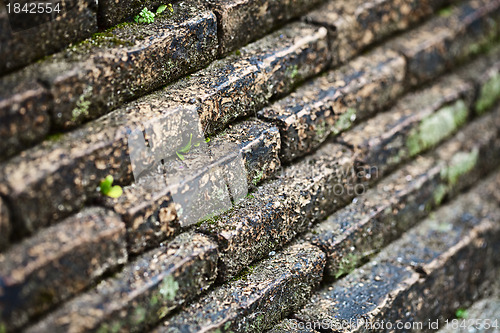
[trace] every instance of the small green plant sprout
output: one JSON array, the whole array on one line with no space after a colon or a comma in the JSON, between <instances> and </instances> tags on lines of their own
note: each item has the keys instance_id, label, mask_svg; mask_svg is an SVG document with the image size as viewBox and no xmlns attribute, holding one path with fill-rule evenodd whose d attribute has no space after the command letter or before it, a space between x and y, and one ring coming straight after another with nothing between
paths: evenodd
<instances>
[{"instance_id":1,"label":"small green plant sprout","mask_svg":"<svg viewBox=\"0 0 500 333\"><path fill-rule=\"evenodd\" d=\"M460 308L456 310L455 315L457 319L466 319L467 317L467 313L466 309Z\"/></svg>"},{"instance_id":2,"label":"small green plant sprout","mask_svg":"<svg viewBox=\"0 0 500 333\"><path fill-rule=\"evenodd\" d=\"M164 5L159 6L156 12L157 15L162 13L166 10L169 9L167 10L171 13L175 12L174 11L172 4L168 3L170 4Z\"/></svg>"},{"instance_id":3,"label":"small green plant sprout","mask_svg":"<svg viewBox=\"0 0 500 333\"><path fill-rule=\"evenodd\" d=\"M102 180L99 186L99 191L103 194L109 197L114 198L119 198L123 193L123 189L119 186L118 185L112 186L113 182L114 181L113 176L109 175L103 180Z\"/></svg>"},{"instance_id":4,"label":"small green plant sprout","mask_svg":"<svg viewBox=\"0 0 500 333\"><path fill-rule=\"evenodd\" d=\"M184 161L185 159L184 155L182 154L187 154L191 150L192 144L192 134L190 134L189 142L183 147L176 151L176 155L178 156L180 160Z\"/></svg>"},{"instance_id":5,"label":"small green plant sprout","mask_svg":"<svg viewBox=\"0 0 500 333\"><path fill-rule=\"evenodd\" d=\"M137 23L148 24L153 23L155 18L155 14L147 9L147 7L144 7L140 13L136 16L134 17L134 21Z\"/></svg>"}]
</instances>

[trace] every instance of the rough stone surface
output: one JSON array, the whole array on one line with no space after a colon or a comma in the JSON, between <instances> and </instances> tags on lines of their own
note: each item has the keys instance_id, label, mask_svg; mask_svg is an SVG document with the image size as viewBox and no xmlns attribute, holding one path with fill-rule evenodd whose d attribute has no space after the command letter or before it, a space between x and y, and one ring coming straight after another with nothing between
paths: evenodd
<instances>
[{"instance_id":1,"label":"rough stone surface","mask_svg":"<svg viewBox=\"0 0 500 333\"><path fill-rule=\"evenodd\" d=\"M360 0L353 1L331 1L306 15L305 21L327 27L330 31L330 42L333 66L345 62L360 52L368 46L385 38L396 32L404 30L431 14L433 10L440 7L445 1L393 0L372 1Z\"/></svg>"},{"instance_id":2,"label":"rough stone surface","mask_svg":"<svg viewBox=\"0 0 500 333\"><path fill-rule=\"evenodd\" d=\"M292 246L250 268L248 272L235 280L215 289L209 293L198 302L188 306L182 311L170 318L153 331L156 332L261 332L272 327L277 322L302 306L321 279L325 259L323 253L317 248L309 244L306 243Z\"/></svg>"},{"instance_id":3,"label":"rough stone surface","mask_svg":"<svg viewBox=\"0 0 500 333\"><path fill-rule=\"evenodd\" d=\"M220 60L216 61L206 68L166 88L166 93L170 100L195 104L199 109L200 118L205 132L210 134L222 129L237 118L243 116L252 115L268 104L271 98L279 97L287 94L298 84L304 80L319 73L326 68L328 56L327 33L325 28L299 23L293 23L241 49L237 53Z\"/></svg>"},{"instance_id":4,"label":"rough stone surface","mask_svg":"<svg viewBox=\"0 0 500 333\"><path fill-rule=\"evenodd\" d=\"M248 184L240 184L243 191L249 186L255 186L264 179L270 178L280 166L278 155L280 142L278 129L256 120L249 120L238 123L211 139L206 150L202 147L194 148L180 160L177 156L164 164L165 172L151 174L124 188L124 194L119 198L106 200L105 204L121 215L127 224L127 228L130 251L137 253L156 245L179 232L182 224L177 213L179 209L186 209L186 205L179 208L179 205L187 202L176 202L176 193L193 193L189 196L198 196L200 191L206 194L203 198L205 203L199 202L195 209L205 211L207 214L195 214L195 223L222 212L217 212L218 207L223 206L227 209L232 208L228 197L220 193L221 199L215 192L234 189L230 185L238 186L239 177L243 176ZM240 153L244 164L242 169L235 169L233 163L237 163ZM248 193L230 193L234 202ZM209 207L208 198L214 198L221 204ZM243 175L237 173L243 171Z\"/></svg>"},{"instance_id":5,"label":"rough stone surface","mask_svg":"<svg viewBox=\"0 0 500 333\"><path fill-rule=\"evenodd\" d=\"M180 305L187 303L210 286L215 279L217 264L217 246L206 237L198 234L185 233L174 239L168 246L153 250L137 258L126 266L123 271L113 277L99 283L96 288L73 299L55 312L28 329L27 332L39 332L43 331L60 332L84 332L88 331L137 332L145 330L149 326L156 323Z\"/></svg>"},{"instance_id":6,"label":"rough stone surface","mask_svg":"<svg viewBox=\"0 0 500 333\"><path fill-rule=\"evenodd\" d=\"M7 248L9 244L9 240L11 233L12 228L11 224L9 211L3 199L0 198L0 251L2 251Z\"/></svg>"},{"instance_id":7,"label":"rough stone surface","mask_svg":"<svg viewBox=\"0 0 500 333\"><path fill-rule=\"evenodd\" d=\"M258 38L263 36L291 19L299 16L321 3L324 0L256 0L210 0L209 4L216 14L218 19L219 39L219 55L223 55L240 47Z\"/></svg>"},{"instance_id":8,"label":"rough stone surface","mask_svg":"<svg viewBox=\"0 0 500 333\"><path fill-rule=\"evenodd\" d=\"M148 8L151 12L156 12L157 8L164 3L158 0L127 0L118 2L114 0L100 0L98 10L98 22L100 27L108 28L130 19L141 12L142 8ZM196 4L201 4L200 2L195 0Z\"/></svg>"},{"instance_id":9,"label":"rough stone surface","mask_svg":"<svg viewBox=\"0 0 500 333\"><path fill-rule=\"evenodd\" d=\"M364 331L357 319L372 322L383 320L394 323L398 321L411 322L434 320L455 310L455 306L467 299L473 299L480 285L494 279L495 266L498 265L498 258L495 254L498 249L497 240L500 234L500 212L496 206L474 191L461 197L451 204L439 210L435 215L407 233L399 240L390 245L368 263L341 280L313 296L310 303L295 316L305 322L320 324L322 320L329 322L331 327L328 331L333 331L334 325L349 324L349 320L355 321L350 328L354 331ZM422 296L432 294L432 300Z\"/></svg>"},{"instance_id":10,"label":"rough stone surface","mask_svg":"<svg viewBox=\"0 0 500 333\"><path fill-rule=\"evenodd\" d=\"M123 222L113 213L99 208L89 208L57 225L44 230L33 237L13 246L6 252L0 254L0 300L1 320L7 329L14 329L26 324L30 317L42 313L55 305L89 286L95 279L112 270L127 260L125 229Z\"/></svg>"},{"instance_id":11,"label":"rough stone surface","mask_svg":"<svg viewBox=\"0 0 500 333\"><path fill-rule=\"evenodd\" d=\"M53 125L58 128L69 128L80 124L84 121L95 118L130 100L156 89L188 73L203 67L215 59L217 40L215 14L200 8L194 4L189 5L183 1L174 5L174 14L166 11L151 24L142 24L134 23L120 26L98 34L38 64L33 69L35 75L47 85L54 99L54 106L51 110Z\"/></svg>"},{"instance_id":12,"label":"rough stone surface","mask_svg":"<svg viewBox=\"0 0 500 333\"><path fill-rule=\"evenodd\" d=\"M500 312L500 296L492 296L476 302L466 310L466 315L464 319L453 322L451 317L446 326L446 323L442 323L440 327L444 327L437 332L441 333L450 333L457 332L455 333L478 332L490 332L497 333L500 331L498 327L498 315ZM477 324L475 320L479 320Z\"/></svg>"},{"instance_id":13,"label":"rough stone surface","mask_svg":"<svg viewBox=\"0 0 500 333\"><path fill-rule=\"evenodd\" d=\"M215 218L204 222L199 227L202 232L210 234L218 240L220 254L219 267L219 276L220 280L226 280L234 276L245 267L254 261L265 256L270 252L290 241L297 233L305 231L311 224L327 216L333 211L346 204L353 192L352 188L357 182L353 155L345 147L335 144L329 143L315 153L297 164L284 169L283 173L276 180L265 183L254 192L234 207L234 209Z\"/></svg>"},{"instance_id":14,"label":"rough stone surface","mask_svg":"<svg viewBox=\"0 0 500 333\"><path fill-rule=\"evenodd\" d=\"M317 333L319 332L312 329L308 329L304 327L300 327L302 323L294 319L285 319L274 327L274 328L268 331L268 333Z\"/></svg>"},{"instance_id":15,"label":"rough stone surface","mask_svg":"<svg viewBox=\"0 0 500 333\"><path fill-rule=\"evenodd\" d=\"M16 73L0 78L0 161L5 159L26 148L46 136L49 131L50 125L50 121L48 112L52 106L51 98L47 90L34 80L30 79L25 73Z\"/></svg>"},{"instance_id":16,"label":"rough stone surface","mask_svg":"<svg viewBox=\"0 0 500 333\"><path fill-rule=\"evenodd\" d=\"M434 18L418 28L390 42L392 48L401 52L407 59L408 64L407 83L414 86L434 78L459 62L479 52L489 44L498 38L500 22L500 1L478 0L472 0L464 3L460 6L452 9L449 14Z\"/></svg>"},{"instance_id":17,"label":"rough stone surface","mask_svg":"<svg viewBox=\"0 0 500 333\"><path fill-rule=\"evenodd\" d=\"M77 42L88 37L97 30L96 8L98 3L93 0L78 0L74 1L58 1L61 11L57 18L51 21L43 21L41 14L25 14L14 24L8 19L7 8L3 5L9 1L2 1L0 8L0 75L17 69L45 56L58 51L73 42ZM19 1L21 8L25 4L31 2L25 1ZM36 24L37 19L40 23Z\"/></svg>"},{"instance_id":18,"label":"rough stone surface","mask_svg":"<svg viewBox=\"0 0 500 333\"><path fill-rule=\"evenodd\" d=\"M474 105L474 109L477 114L481 114L493 107L500 98L500 48L496 48L491 51L484 57L482 57L460 70L459 75L469 82L473 83L476 90L476 99Z\"/></svg>"},{"instance_id":19,"label":"rough stone surface","mask_svg":"<svg viewBox=\"0 0 500 333\"><path fill-rule=\"evenodd\" d=\"M380 48L375 51L360 57L340 68L307 83L286 97L259 111L258 116L263 119L275 123L280 129L282 141L282 161L289 161L315 149L332 133L336 134L350 127L355 120L361 120L393 102L402 93L405 74L405 61L403 57L393 52Z\"/></svg>"},{"instance_id":20,"label":"rough stone surface","mask_svg":"<svg viewBox=\"0 0 500 333\"><path fill-rule=\"evenodd\" d=\"M470 113L469 109L474 92L472 86L455 76L449 76L430 87L406 96L399 101L392 109L362 123L351 130L344 133L338 139L349 146L353 147L359 159L371 168L376 167L376 176L381 177L389 172L401 163L433 147L454 133L467 122Z\"/></svg>"}]
</instances>

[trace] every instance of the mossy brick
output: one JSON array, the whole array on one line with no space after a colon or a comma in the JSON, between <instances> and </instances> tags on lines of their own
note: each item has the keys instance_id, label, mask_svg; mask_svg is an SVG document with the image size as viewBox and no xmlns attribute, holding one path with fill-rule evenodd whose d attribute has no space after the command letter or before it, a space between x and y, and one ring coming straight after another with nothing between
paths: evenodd
<instances>
[{"instance_id":1,"label":"mossy brick","mask_svg":"<svg viewBox=\"0 0 500 333\"><path fill-rule=\"evenodd\" d=\"M7 252L0 254L0 301L1 319L8 329L15 329L27 323L29 319L50 309L60 302L74 295L88 287L97 279L104 274L113 270L127 261L125 233L125 228L123 223L115 213L99 208L89 208L69 218L57 225L44 230L32 237L12 246Z\"/></svg>"},{"instance_id":2,"label":"mossy brick","mask_svg":"<svg viewBox=\"0 0 500 333\"><path fill-rule=\"evenodd\" d=\"M174 13L158 16L152 24L134 23L120 26L98 34L61 52L37 64L33 69L33 74L47 86L54 99L54 107L52 111L53 127L65 129L76 126L87 120L99 117L124 103L161 87L189 73L204 67L215 59L217 39L216 15L194 4L179 2L174 5Z\"/></svg>"},{"instance_id":3,"label":"mossy brick","mask_svg":"<svg viewBox=\"0 0 500 333\"><path fill-rule=\"evenodd\" d=\"M266 182L248 197L241 201L230 211L221 215L216 219L204 222L199 226L199 230L212 236L218 240L220 256L219 263L219 279L224 281L234 276L254 261L259 259L290 241L295 235L306 230L310 224L327 216L333 211L345 205L351 197L357 181L354 162L354 157L348 149L340 145L329 143L312 155L295 165L285 168L282 173L277 176L277 180Z\"/></svg>"},{"instance_id":4,"label":"mossy brick","mask_svg":"<svg viewBox=\"0 0 500 333\"><path fill-rule=\"evenodd\" d=\"M293 18L300 16L324 1L322 0L298 0L288 1L280 0L276 1L266 0L211 0L209 3L210 8L216 13L218 21L219 39L219 55L221 56L253 41L269 33Z\"/></svg>"},{"instance_id":5,"label":"mossy brick","mask_svg":"<svg viewBox=\"0 0 500 333\"><path fill-rule=\"evenodd\" d=\"M12 228L11 224L9 211L7 206L6 205L4 200L0 198L0 251L1 251L5 250L8 246Z\"/></svg>"},{"instance_id":6,"label":"mossy brick","mask_svg":"<svg viewBox=\"0 0 500 333\"><path fill-rule=\"evenodd\" d=\"M124 267L123 271L99 283L95 288L84 293L71 300L58 309L27 329L27 332L39 332L43 331L60 332L81 332L85 331L108 332L135 332L144 331L149 326L154 325L176 308L184 304L188 304L195 296L207 290L215 279L217 264L217 246L205 236L193 233L184 233L175 238L169 245L148 252L136 258Z\"/></svg>"},{"instance_id":7,"label":"mossy brick","mask_svg":"<svg viewBox=\"0 0 500 333\"><path fill-rule=\"evenodd\" d=\"M364 119L384 107L391 104L403 91L403 84L405 76L405 59L396 53L380 48L370 53L357 58L348 64L323 76L311 80L284 98L258 112L258 117L264 120L273 122L279 127L282 141L281 157L283 161L290 161L315 149L332 133L336 134L349 128L354 121Z\"/></svg>"},{"instance_id":8,"label":"mossy brick","mask_svg":"<svg viewBox=\"0 0 500 333\"><path fill-rule=\"evenodd\" d=\"M474 109L477 114L481 114L493 107L500 98L500 60L500 48L497 47L492 50L485 56L478 59L465 67L458 72L459 75L473 84L476 90Z\"/></svg>"},{"instance_id":9,"label":"mossy brick","mask_svg":"<svg viewBox=\"0 0 500 333\"><path fill-rule=\"evenodd\" d=\"M407 84L414 86L434 78L458 63L474 55L498 38L499 34L500 10L500 1L472 0L452 8L450 15L435 17L423 25L397 38L389 43L391 48L400 52L407 58L408 65Z\"/></svg>"},{"instance_id":10,"label":"mossy brick","mask_svg":"<svg viewBox=\"0 0 500 333\"><path fill-rule=\"evenodd\" d=\"M211 134L221 130L237 118L244 116L252 115L268 104L272 98L278 98L289 93L297 85L304 80L318 74L325 69L327 65L328 51L326 29L300 23L293 23L259 40L240 49L237 53L216 61L204 69L167 87L165 91L169 99L176 101L195 104L199 109L200 117L205 133Z\"/></svg>"},{"instance_id":11,"label":"mossy brick","mask_svg":"<svg viewBox=\"0 0 500 333\"><path fill-rule=\"evenodd\" d=\"M254 187L263 181L272 178L277 171L281 168L281 162L279 158L279 154L281 147L280 133L277 127L256 119L249 119L231 125L221 133L211 138L210 149L226 142L238 145L244 161L247 173L247 182L249 187ZM227 183L232 183L229 179Z\"/></svg>"},{"instance_id":12,"label":"mossy brick","mask_svg":"<svg viewBox=\"0 0 500 333\"><path fill-rule=\"evenodd\" d=\"M152 95L136 101L74 131L53 136L38 146L25 151L0 167L0 191L10 205L13 217L17 222L14 227L18 234L30 233L40 228L54 223L80 209L84 204L100 196L96 189L107 175L113 176L116 184L130 184L133 178L128 145L129 136L133 139L132 131L136 129L144 130L148 122L162 122L166 119L176 119L189 112L189 107L171 107L164 101ZM171 127L172 132L180 129ZM30 206L29 210L25 209L26 205Z\"/></svg>"},{"instance_id":13,"label":"mossy brick","mask_svg":"<svg viewBox=\"0 0 500 333\"><path fill-rule=\"evenodd\" d=\"M447 195L452 196L475 184L479 181L490 171L496 168L500 162L500 108L498 105L493 111L481 117L456 134L453 139L445 143L442 148L435 151L436 158L446 162L440 175L445 185L442 189Z\"/></svg>"},{"instance_id":14,"label":"mossy brick","mask_svg":"<svg viewBox=\"0 0 500 333\"><path fill-rule=\"evenodd\" d=\"M471 85L455 76L448 76L429 87L406 96L397 102L393 108L374 117L346 132L340 136L339 140L354 148L360 161L367 164L370 168L376 167L376 177L381 177L389 172L401 163L435 146L454 133L467 122L470 114L469 107L472 102L474 91Z\"/></svg>"},{"instance_id":15,"label":"mossy brick","mask_svg":"<svg viewBox=\"0 0 500 333\"><path fill-rule=\"evenodd\" d=\"M245 332L261 332L274 326L277 322L302 306L310 296L312 291L320 283L324 262L324 254L317 248L307 243L292 246L272 256L249 268L247 273L234 280L212 290L198 302L189 305L156 328L153 332Z\"/></svg>"},{"instance_id":16,"label":"mossy brick","mask_svg":"<svg viewBox=\"0 0 500 333\"><path fill-rule=\"evenodd\" d=\"M279 323L272 328L272 329L267 332L272 333L319 333L316 330L307 328L301 325L305 324L294 319L285 319Z\"/></svg>"},{"instance_id":17,"label":"mossy brick","mask_svg":"<svg viewBox=\"0 0 500 333\"><path fill-rule=\"evenodd\" d=\"M341 0L343 1L330 1L309 13L304 17L305 21L326 27L329 31L332 58L332 62L334 66L345 62L361 52L367 47L388 37L393 34L407 29L416 23L432 15L433 11L445 1L394 0L372 1L357 0L353 1Z\"/></svg>"},{"instance_id":18,"label":"mossy brick","mask_svg":"<svg viewBox=\"0 0 500 333\"><path fill-rule=\"evenodd\" d=\"M435 215L409 231L401 238L387 247L367 264L357 269L343 279L314 294L309 304L305 308L295 315L297 319L311 324L329 322L331 332L338 325L348 325L352 331L362 331L364 323L397 322L427 322L455 310L456 305L474 296L481 284L494 279L494 273L498 260L494 253L499 249L495 242L500 235L500 229L498 225L500 214L497 207L483 198L474 191L459 198L448 206L439 210Z\"/></svg>"},{"instance_id":19,"label":"mossy brick","mask_svg":"<svg viewBox=\"0 0 500 333\"><path fill-rule=\"evenodd\" d=\"M183 225L179 220L177 209L186 209L186 202L177 202L180 196L174 196L179 193L198 193L198 190L206 191L208 198L215 195L213 186L219 190L223 191L227 189L226 184L230 185L229 192L234 189L231 185L240 186L243 190L263 180L271 177L280 167L280 162L278 158L279 140L279 133L277 129L269 125L256 120L247 120L235 124L220 134L211 138L206 148L193 146L189 152L183 155L182 161L175 155L166 162L164 172L150 174L131 185L124 188L124 194L118 199L107 198L104 204L120 213L127 224L129 247L130 251L137 253L142 252L145 248L154 246L178 233ZM198 210L202 209L208 213L203 215L217 215L206 204L200 203ZM240 154L246 170L236 169L232 163L238 163ZM239 195L235 193L230 193L234 201L247 194L246 192ZM222 205L230 199L222 194ZM239 184L241 175L248 184ZM192 216L200 219L205 217L198 213ZM204 180L208 175L212 181L208 183ZM238 171L243 171L242 175Z\"/></svg>"},{"instance_id":20,"label":"mossy brick","mask_svg":"<svg viewBox=\"0 0 500 333\"><path fill-rule=\"evenodd\" d=\"M35 80L29 78L29 75L23 72L18 72L0 78L0 161L6 159L11 156L32 145L47 135L50 129L50 119L49 114L52 104L49 92Z\"/></svg>"},{"instance_id":21,"label":"mossy brick","mask_svg":"<svg viewBox=\"0 0 500 333\"><path fill-rule=\"evenodd\" d=\"M21 12L22 18L14 23L10 21L14 16L8 18L7 9L2 3L0 7L0 74L11 72L46 56L62 49L71 43L80 41L88 37L98 29L96 16L97 2L93 0L79 0L75 1L64 1L58 2L60 13L56 19L47 22L43 21L36 25L35 21L43 16ZM19 2L22 6L28 2ZM14 2L9 2L13 6ZM20 24L26 27L18 26Z\"/></svg>"},{"instance_id":22,"label":"mossy brick","mask_svg":"<svg viewBox=\"0 0 500 333\"><path fill-rule=\"evenodd\" d=\"M339 278L364 263L369 256L378 251L412 227L422 218L426 216L435 208L441 205L445 199L451 199L461 190L481 179L486 174L496 168L497 164L486 155L479 156L473 153L479 150L488 150L495 141L491 139L477 141L473 134L480 129L481 135L490 138L499 135L495 124L489 117L472 123L445 144L436 148L436 151L416 158L377 183L375 187L369 189L344 208L336 212L325 221L316 226L306 235L306 239L327 253L327 263L324 274L330 278ZM477 158L473 167L465 165L463 172L455 183L451 183L446 175L456 164L454 156L471 155ZM492 178L488 183L489 196L495 197L495 187L500 185L500 179ZM466 150L461 148L468 146L464 141L474 144ZM499 155L498 149L493 149L492 155Z\"/></svg>"}]
</instances>

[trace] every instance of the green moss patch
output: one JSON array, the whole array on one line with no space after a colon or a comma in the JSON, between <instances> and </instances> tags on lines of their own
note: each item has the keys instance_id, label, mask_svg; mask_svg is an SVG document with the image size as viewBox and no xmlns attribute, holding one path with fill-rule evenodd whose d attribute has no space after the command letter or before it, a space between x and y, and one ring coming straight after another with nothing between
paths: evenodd
<instances>
[{"instance_id":1,"label":"green moss patch","mask_svg":"<svg viewBox=\"0 0 500 333\"><path fill-rule=\"evenodd\" d=\"M476 112L479 114L482 114L493 106L496 101L500 98L500 73L497 73L493 76L481 87L478 99L475 105Z\"/></svg>"}]
</instances>

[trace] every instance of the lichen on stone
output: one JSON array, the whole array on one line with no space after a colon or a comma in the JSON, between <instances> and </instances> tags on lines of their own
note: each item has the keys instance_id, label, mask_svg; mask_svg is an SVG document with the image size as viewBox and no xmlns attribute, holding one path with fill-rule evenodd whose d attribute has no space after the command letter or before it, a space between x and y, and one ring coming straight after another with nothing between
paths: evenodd
<instances>
[{"instance_id":1,"label":"lichen on stone","mask_svg":"<svg viewBox=\"0 0 500 333\"><path fill-rule=\"evenodd\" d=\"M341 114L339 118L333 127L332 131L334 134L338 134L350 128L355 120L356 118L356 109L352 108L348 108L345 113Z\"/></svg>"},{"instance_id":2,"label":"lichen on stone","mask_svg":"<svg viewBox=\"0 0 500 333\"><path fill-rule=\"evenodd\" d=\"M477 114L483 114L487 110L492 107L497 99L500 98L500 73L497 73L493 76L481 87L478 99L475 106Z\"/></svg>"},{"instance_id":3,"label":"lichen on stone","mask_svg":"<svg viewBox=\"0 0 500 333\"><path fill-rule=\"evenodd\" d=\"M473 169L477 163L479 155L479 150L476 148L470 152L459 152L455 154L452 158L448 167L444 169L441 176L448 181L449 185L455 185L460 177Z\"/></svg>"}]
</instances>

